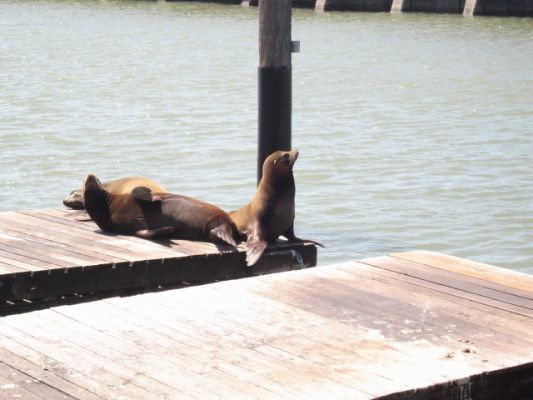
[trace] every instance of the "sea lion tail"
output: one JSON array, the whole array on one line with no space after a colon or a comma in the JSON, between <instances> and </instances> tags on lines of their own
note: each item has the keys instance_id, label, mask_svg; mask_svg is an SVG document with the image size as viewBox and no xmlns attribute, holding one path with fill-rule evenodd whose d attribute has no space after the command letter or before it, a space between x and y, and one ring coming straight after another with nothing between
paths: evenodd
<instances>
[{"instance_id":1,"label":"sea lion tail","mask_svg":"<svg viewBox=\"0 0 533 400\"><path fill-rule=\"evenodd\" d=\"M262 255L268 244L265 240L257 240L255 241L248 241L244 246L246 253L246 258L247 266L251 267L252 266L257 263L257 262Z\"/></svg>"},{"instance_id":2,"label":"sea lion tail","mask_svg":"<svg viewBox=\"0 0 533 400\"><path fill-rule=\"evenodd\" d=\"M218 239L223 241L237 248L237 244L234 238L234 236L236 229L232 224L226 222L222 224L215 227L209 231L209 237L213 239Z\"/></svg>"}]
</instances>

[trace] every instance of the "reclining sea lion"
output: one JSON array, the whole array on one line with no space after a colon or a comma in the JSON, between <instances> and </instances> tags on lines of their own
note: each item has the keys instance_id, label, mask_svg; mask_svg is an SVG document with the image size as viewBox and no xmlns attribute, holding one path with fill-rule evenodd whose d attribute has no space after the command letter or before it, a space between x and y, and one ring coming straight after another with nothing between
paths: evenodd
<instances>
[{"instance_id":1,"label":"reclining sea lion","mask_svg":"<svg viewBox=\"0 0 533 400\"><path fill-rule=\"evenodd\" d=\"M107 190L94 175L90 174L85 179L83 190L83 199L87 212L99 227L104 231L133 235L143 238L153 238L165 236L193 240L223 241L237 247L238 233L237 228L227 213L214 205L192 198L175 194L153 192L151 188L146 186L135 187L130 193L113 194Z\"/></svg>"},{"instance_id":2,"label":"reclining sea lion","mask_svg":"<svg viewBox=\"0 0 533 400\"><path fill-rule=\"evenodd\" d=\"M115 194L121 194L130 193L136 187L143 186L148 187L155 192L160 193L164 193L166 192L165 188L160 185L156 182L147 178L141 177L126 177L103 183L102 186L109 192ZM69 195L63 200L63 204L67 207L78 210L82 210L85 209L82 198L82 189L71 191Z\"/></svg>"}]
</instances>

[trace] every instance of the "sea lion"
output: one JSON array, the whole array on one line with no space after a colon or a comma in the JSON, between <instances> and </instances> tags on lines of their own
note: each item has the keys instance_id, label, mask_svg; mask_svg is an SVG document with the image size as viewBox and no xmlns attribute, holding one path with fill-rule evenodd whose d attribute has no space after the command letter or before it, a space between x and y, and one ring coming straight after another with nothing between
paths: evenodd
<instances>
[{"instance_id":1,"label":"sea lion","mask_svg":"<svg viewBox=\"0 0 533 400\"><path fill-rule=\"evenodd\" d=\"M150 187L144 186L135 187L130 193L113 194L108 191L104 187L94 175L90 174L85 179L83 191L83 200L87 211L96 224L104 231L134 235L146 239L168 236L182 239L223 241L237 247L238 232L235 225L227 213L215 206L189 197L167 193L154 193Z\"/></svg>"},{"instance_id":2,"label":"sea lion","mask_svg":"<svg viewBox=\"0 0 533 400\"><path fill-rule=\"evenodd\" d=\"M160 193L166 192L165 188L156 182L150 179L142 177L126 177L103 183L102 186L109 192L115 194L123 194L130 193L135 187L144 186L148 187L155 192ZM85 209L82 198L82 189L71 191L69 195L63 200L63 204L67 207L78 210L82 210Z\"/></svg>"},{"instance_id":3,"label":"sea lion","mask_svg":"<svg viewBox=\"0 0 533 400\"><path fill-rule=\"evenodd\" d=\"M297 238L294 233L295 203L295 183L293 173L293 167L299 155L298 151L277 151L268 156L263 163L263 174L255 194L250 203L235 211L228 213L240 231L247 235L247 240L245 245L247 266L252 266L257 262L269 243L275 241L280 235L285 237L290 242L302 242L307 240ZM320 243L309 241L321 246Z\"/></svg>"}]
</instances>

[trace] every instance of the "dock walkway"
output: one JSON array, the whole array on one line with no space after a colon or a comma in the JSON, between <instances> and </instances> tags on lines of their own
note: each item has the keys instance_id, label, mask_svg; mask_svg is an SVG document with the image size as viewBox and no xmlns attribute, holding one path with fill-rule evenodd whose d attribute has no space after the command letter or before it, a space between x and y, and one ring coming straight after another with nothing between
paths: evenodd
<instances>
[{"instance_id":1,"label":"dock walkway","mask_svg":"<svg viewBox=\"0 0 533 400\"><path fill-rule=\"evenodd\" d=\"M50 209L33 211L0 212L0 313L9 312L14 305L22 306L45 301L53 301L62 296L80 296L93 293L114 292L123 290L152 288L160 286L213 282L219 280L312 266L316 265L317 253L316 246L309 244L296 244L280 241L270 246L258 263L252 269L246 266L244 252L227 245L216 245L212 243L181 240L166 240L150 241L131 236L103 234L92 221L79 222L80 211Z\"/></svg>"},{"instance_id":2,"label":"dock walkway","mask_svg":"<svg viewBox=\"0 0 533 400\"><path fill-rule=\"evenodd\" d=\"M533 387L533 277L491 266L430 252L411 252L360 260L332 266L280 273L127 297L117 297L75 305L63 306L0 318L0 398L47 399L332 399L530 400Z\"/></svg>"}]
</instances>

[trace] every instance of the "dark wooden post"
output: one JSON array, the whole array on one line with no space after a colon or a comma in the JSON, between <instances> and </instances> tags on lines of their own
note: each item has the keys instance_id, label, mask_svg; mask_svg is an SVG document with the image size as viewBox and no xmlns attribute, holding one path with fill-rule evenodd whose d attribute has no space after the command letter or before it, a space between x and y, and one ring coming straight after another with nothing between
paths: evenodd
<instances>
[{"instance_id":1,"label":"dark wooden post","mask_svg":"<svg viewBox=\"0 0 533 400\"><path fill-rule=\"evenodd\" d=\"M273 152L279 150L290 150L291 144L292 73L291 62L292 43L291 38L291 16L292 0L259 0L259 48L260 56L258 81L259 85L258 161L258 184L262 175L262 167L264 159Z\"/></svg>"}]
</instances>

